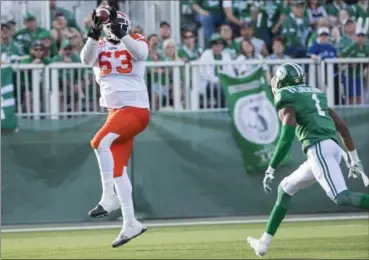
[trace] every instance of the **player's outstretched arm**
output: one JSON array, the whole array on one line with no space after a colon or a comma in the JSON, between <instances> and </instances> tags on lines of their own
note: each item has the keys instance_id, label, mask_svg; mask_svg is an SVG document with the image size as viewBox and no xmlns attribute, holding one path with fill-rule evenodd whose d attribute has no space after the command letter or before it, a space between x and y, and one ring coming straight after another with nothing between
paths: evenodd
<instances>
[{"instance_id":1,"label":"player's outstretched arm","mask_svg":"<svg viewBox=\"0 0 369 260\"><path fill-rule=\"evenodd\" d=\"M279 110L279 116L282 123L281 133L276 148L269 166L274 169L281 163L290 149L294 140L296 123L296 117L294 108L290 107L286 107Z\"/></svg>"},{"instance_id":2,"label":"player's outstretched arm","mask_svg":"<svg viewBox=\"0 0 369 260\"><path fill-rule=\"evenodd\" d=\"M350 156L351 160L355 161L359 161L357 153L355 147L355 145L349 130L347 126L343 120L333 109L329 108L328 110L330 116L333 120L335 124L336 129L340 136L344 145Z\"/></svg>"},{"instance_id":3,"label":"player's outstretched arm","mask_svg":"<svg viewBox=\"0 0 369 260\"><path fill-rule=\"evenodd\" d=\"M279 116L282 122L281 134L279 139L274 153L268 168L266 171L265 176L263 182L264 190L268 195L272 190L270 186L273 179L274 173L277 167L283 160L290 149L293 143L295 134L296 120L295 110L291 107L286 107L279 110Z\"/></svg>"}]
</instances>

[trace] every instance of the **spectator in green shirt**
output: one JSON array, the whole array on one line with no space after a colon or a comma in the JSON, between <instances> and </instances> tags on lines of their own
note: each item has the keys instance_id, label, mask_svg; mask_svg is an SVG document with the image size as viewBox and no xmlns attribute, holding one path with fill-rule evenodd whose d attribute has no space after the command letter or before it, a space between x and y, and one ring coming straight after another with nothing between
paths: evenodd
<instances>
[{"instance_id":1,"label":"spectator in green shirt","mask_svg":"<svg viewBox=\"0 0 369 260\"><path fill-rule=\"evenodd\" d=\"M56 44L50 33L51 32L45 31L38 35L39 40L40 40L44 47L45 56L51 58L57 55L57 49Z\"/></svg>"},{"instance_id":2,"label":"spectator in green shirt","mask_svg":"<svg viewBox=\"0 0 369 260\"><path fill-rule=\"evenodd\" d=\"M221 0L190 0L193 9L197 14L197 19L200 23L204 31L204 36L205 42L207 45L210 41L212 34L215 33L218 26L223 23L225 18L221 3Z\"/></svg>"},{"instance_id":3,"label":"spectator in green shirt","mask_svg":"<svg viewBox=\"0 0 369 260\"><path fill-rule=\"evenodd\" d=\"M162 21L161 23L160 21L159 34L159 45L158 47L161 52L162 52L163 48L163 46L162 46L164 41L171 38L171 25L166 21Z\"/></svg>"},{"instance_id":4,"label":"spectator in green shirt","mask_svg":"<svg viewBox=\"0 0 369 260\"><path fill-rule=\"evenodd\" d=\"M325 9L328 15L328 16L337 17L338 17L340 9L341 10L347 9L348 5L346 4L345 0L333 0L332 2L325 5Z\"/></svg>"},{"instance_id":5,"label":"spectator in green shirt","mask_svg":"<svg viewBox=\"0 0 369 260\"><path fill-rule=\"evenodd\" d=\"M224 51L228 52L230 55L232 59L236 59L238 55L239 49L240 44L233 39L233 34L231 26L227 24L223 24L220 28L220 34L225 42L225 44Z\"/></svg>"},{"instance_id":6,"label":"spectator in green shirt","mask_svg":"<svg viewBox=\"0 0 369 260\"><path fill-rule=\"evenodd\" d=\"M226 17L227 21L229 22L231 26L233 31L235 32L238 37L241 24L249 22L252 20L251 11L251 10L253 3L249 1L229 0L223 0L222 6L224 10Z\"/></svg>"},{"instance_id":7,"label":"spectator in green shirt","mask_svg":"<svg viewBox=\"0 0 369 260\"><path fill-rule=\"evenodd\" d=\"M301 58L306 57L307 47L306 48L308 38L311 31L309 19L304 16L305 6L305 2L300 0L296 0L295 2L292 2L292 11L284 20L282 26L282 36L284 40L286 48L286 54L294 58Z\"/></svg>"},{"instance_id":8,"label":"spectator in green shirt","mask_svg":"<svg viewBox=\"0 0 369 260\"><path fill-rule=\"evenodd\" d=\"M352 18L353 16L358 24L359 20L357 19L361 18L362 20L362 22L360 22L364 25L365 24L367 19L369 19L369 1L367 0L359 0L357 3L348 7L348 11Z\"/></svg>"},{"instance_id":9,"label":"spectator in green shirt","mask_svg":"<svg viewBox=\"0 0 369 260\"><path fill-rule=\"evenodd\" d=\"M63 8L59 7L56 6L56 0L51 0L49 1L50 7L50 23L53 24L54 18L56 14L61 13L62 13L67 20L68 27L72 27L76 29L81 32L81 30L77 24L77 23L73 14L69 11Z\"/></svg>"},{"instance_id":10,"label":"spectator in green shirt","mask_svg":"<svg viewBox=\"0 0 369 260\"><path fill-rule=\"evenodd\" d=\"M38 27L37 26L37 22L35 16L29 13L26 13L24 17L24 24L25 28L15 33L13 37L15 46L18 48L18 52L20 56L23 56L28 54L30 50L31 44L34 41L38 39L39 34L46 31L45 29Z\"/></svg>"},{"instance_id":11,"label":"spectator in green shirt","mask_svg":"<svg viewBox=\"0 0 369 260\"><path fill-rule=\"evenodd\" d=\"M352 19L348 19L345 23L344 28L343 35L339 37L338 42L336 46L338 52L338 56L341 57L343 57L347 51L347 48L353 44L355 40L356 37L355 32L356 25L354 21Z\"/></svg>"},{"instance_id":12,"label":"spectator in green shirt","mask_svg":"<svg viewBox=\"0 0 369 260\"><path fill-rule=\"evenodd\" d=\"M1 60L1 64L8 64L12 62L12 60L18 56L17 51L17 49L12 42L11 29L7 23L2 21L1 26L1 35L0 42L1 46L0 51Z\"/></svg>"},{"instance_id":13,"label":"spectator in green shirt","mask_svg":"<svg viewBox=\"0 0 369 260\"><path fill-rule=\"evenodd\" d=\"M85 82L82 76L79 78L82 80L80 86L78 83L79 75L78 77L79 72L82 75L81 69L64 69L59 71L59 84L60 96L62 100L60 110L61 112L74 111L78 111L78 99L84 99L85 87ZM72 44L70 40L64 40L61 44L59 54L55 56L52 60L52 62L73 63L81 63L80 56L73 52Z\"/></svg>"},{"instance_id":14,"label":"spectator in green shirt","mask_svg":"<svg viewBox=\"0 0 369 260\"><path fill-rule=\"evenodd\" d=\"M33 88L37 87L37 86L31 85L34 83L32 79L33 77L32 70L28 69L28 70L21 71L21 85L20 87L21 93L19 93L21 96L21 100L23 111L29 112L32 111L32 92ZM21 64L42 64L47 65L52 61L44 55L44 47L41 42L42 41L37 40L32 42L29 55L21 61ZM39 88L41 85L44 81L42 75L42 71L39 71L40 75L40 82L37 83Z\"/></svg>"},{"instance_id":15,"label":"spectator in green shirt","mask_svg":"<svg viewBox=\"0 0 369 260\"><path fill-rule=\"evenodd\" d=\"M196 60L200 57L201 53L201 51L196 45L196 37L193 31L191 30L184 30L182 33L182 44L179 48L178 50L178 54L179 58L185 61L189 61Z\"/></svg>"}]
</instances>

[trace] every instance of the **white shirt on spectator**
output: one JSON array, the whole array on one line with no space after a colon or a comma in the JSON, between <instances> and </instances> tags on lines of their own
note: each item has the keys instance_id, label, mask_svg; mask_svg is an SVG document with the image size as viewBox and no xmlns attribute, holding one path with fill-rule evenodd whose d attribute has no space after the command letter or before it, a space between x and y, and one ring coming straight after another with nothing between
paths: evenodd
<instances>
[{"instance_id":1,"label":"white shirt on spectator","mask_svg":"<svg viewBox=\"0 0 369 260\"><path fill-rule=\"evenodd\" d=\"M215 59L213 53L211 49L208 49L204 51L200 57L199 61L209 63L209 65L200 65L200 74L201 78L200 85L201 83L199 92L204 93L206 89L206 85L209 83L215 84L219 84L219 79L217 75L216 77L215 70L215 66L211 64L215 61ZM219 71L230 75L234 75L233 65L223 65L221 69ZM230 54L223 50L221 54L222 56L221 62L222 61L227 62L231 62L232 60Z\"/></svg>"},{"instance_id":2,"label":"white shirt on spectator","mask_svg":"<svg viewBox=\"0 0 369 260\"><path fill-rule=\"evenodd\" d=\"M263 56L258 54L256 54L254 58L249 58L244 55L240 54L236 59L237 62L242 62L242 64L234 66L238 76L247 74L254 69L261 66L266 71L267 71L267 67L265 64L261 64L261 61L260 64L249 64L248 65L247 60L255 60L259 59L262 60L263 58ZM244 61L246 62L243 62Z\"/></svg>"},{"instance_id":3,"label":"white shirt on spectator","mask_svg":"<svg viewBox=\"0 0 369 260\"><path fill-rule=\"evenodd\" d=\"M262 55L262 51L263 47L265 44L266 43L262 40L258 38L254 37L251 38L251 43L253 44L255 49L255 53L259 55ZM237 42L241 42L244 38L242 37L243 36L239 37L235 39Z\"/></svg>"}]
</instances>

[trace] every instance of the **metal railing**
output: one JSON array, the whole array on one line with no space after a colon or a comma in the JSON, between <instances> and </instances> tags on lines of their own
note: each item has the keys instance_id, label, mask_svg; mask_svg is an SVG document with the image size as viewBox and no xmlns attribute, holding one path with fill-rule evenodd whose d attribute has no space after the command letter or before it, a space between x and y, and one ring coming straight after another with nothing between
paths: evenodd
<instances>
[{"instance_id":1,"label":"metal railing","mask_svg":"<svg viewBox=\"0 0 369 260\"><path fill-rule=\"evenodd\" d=\"M237 69L241 66L262 66L269 79L277 66L286 62L295 62L304 67L307 74L307 81L310 86L319 88L326 92L329 106L348 106L362 107L368 105L369 73L369 59L334 59L322 61L314 61L310 59L288 60L248 60L247 63L234 61L226 62L217 61L209 63L198 61L194 61L187 63L181 61L147 62L146 74L146 82L148 87L152 111L165 110L183 111L216 110L226 110L223 100L221 87L208 79L205 70L218 68L222 70L227 67L229 71L233 71L237 76ZM76 63L53 63L47 66L35 64L13 65L16 93L17 112L18 116L31 117L35 119L46 118L58 119L62 117L85 114L100 113L104 111L98 104L99 96L99 87L95 80L92 67Z\"/></svg>"}]
</instances>

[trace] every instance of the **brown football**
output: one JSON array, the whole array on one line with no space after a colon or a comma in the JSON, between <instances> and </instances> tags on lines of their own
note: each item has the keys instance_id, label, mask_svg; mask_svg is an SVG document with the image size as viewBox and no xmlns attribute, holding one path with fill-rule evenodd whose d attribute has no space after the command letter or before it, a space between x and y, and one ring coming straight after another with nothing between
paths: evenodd
<instances>
[{"instance_id":1,"label":"brown football","mask_svg":"<svg viewBox=\"0 0 369 260\"><path fill-rule=\"evenodd\" d=\"M108 23L110 19L109 18L110 13L108 9L104 7L100 7L96 9L96 16L100 19L103 24Z\"/></svg>"}]
</instances>

